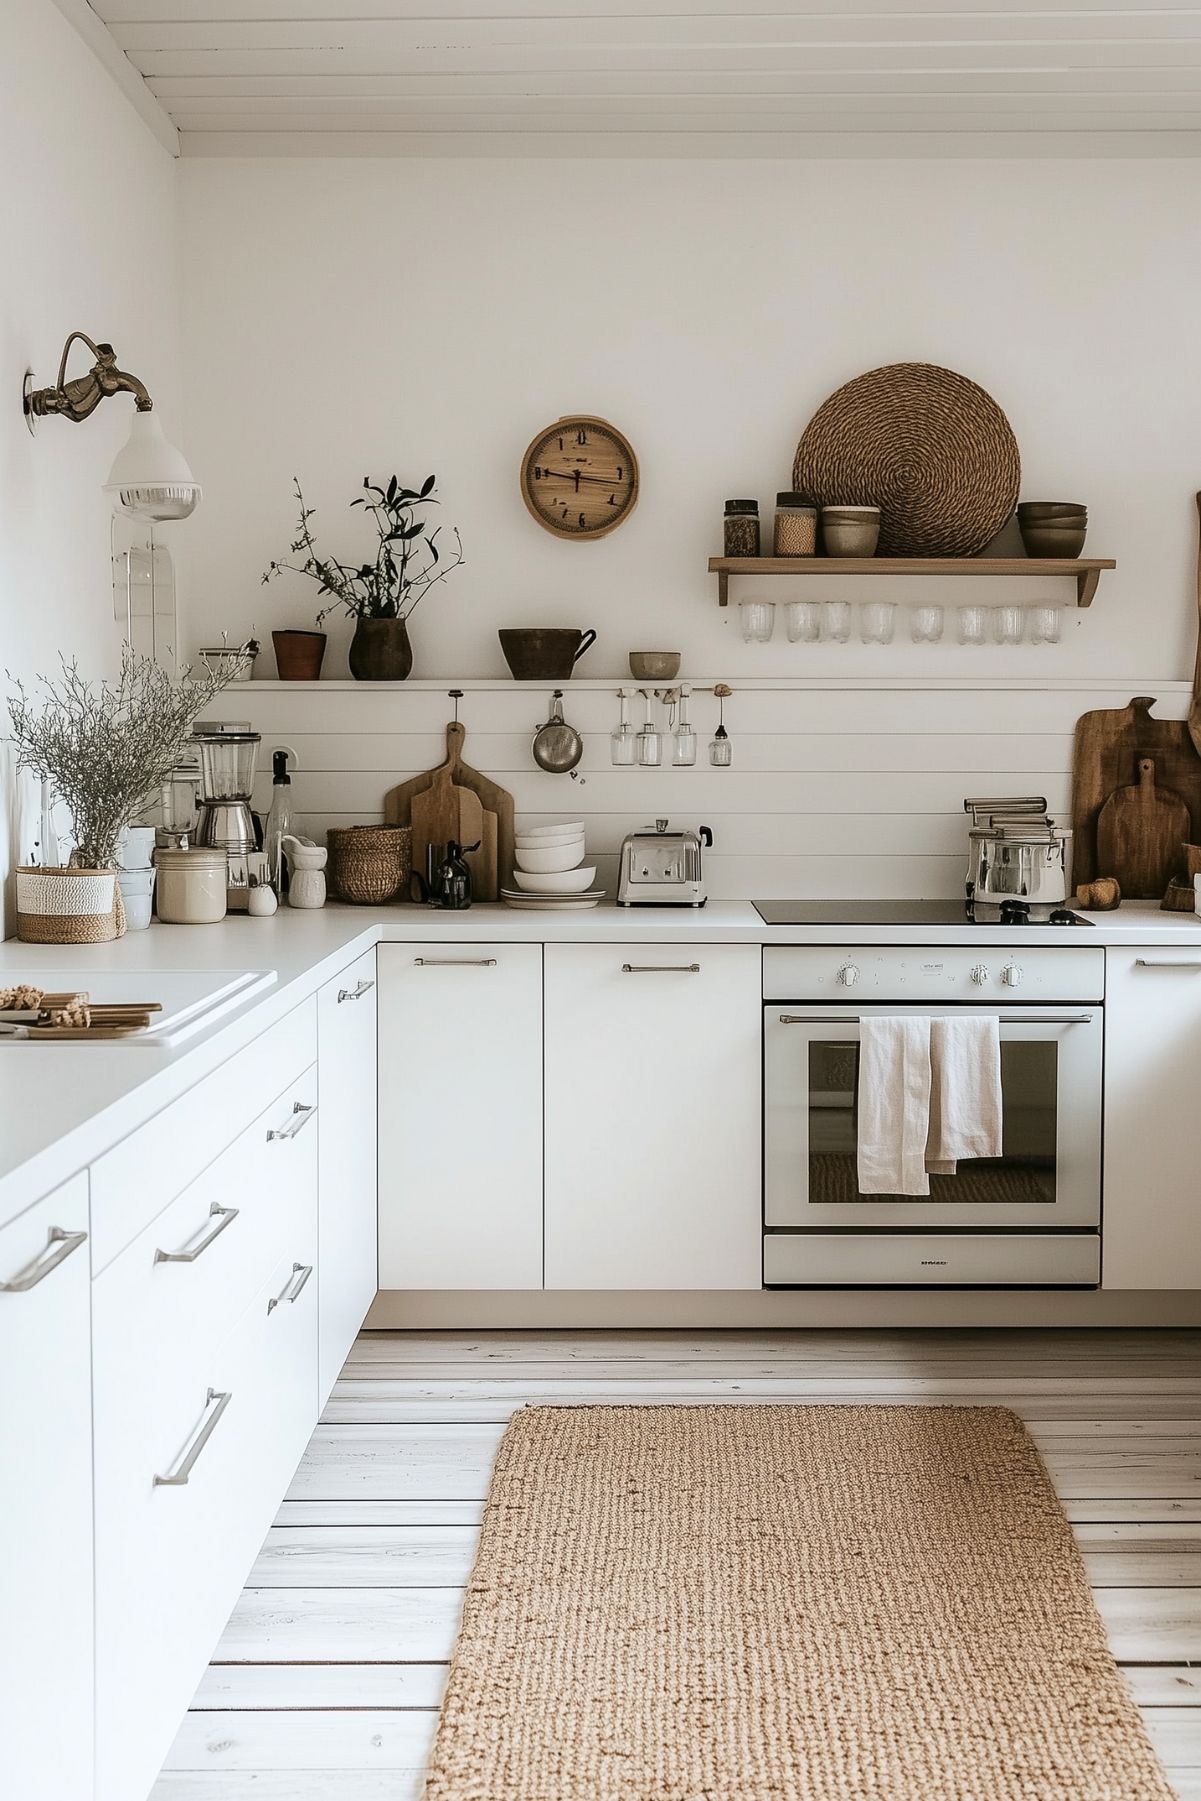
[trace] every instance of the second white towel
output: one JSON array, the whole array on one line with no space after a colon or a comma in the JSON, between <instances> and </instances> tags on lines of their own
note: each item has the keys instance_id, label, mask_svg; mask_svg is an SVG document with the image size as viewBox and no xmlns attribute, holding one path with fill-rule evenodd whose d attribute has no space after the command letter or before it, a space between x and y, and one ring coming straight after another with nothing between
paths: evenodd
<instances>
[{"instance_id":1,"label":"second white towel","mask_svg":"<svg viewBox=\"0 0 1201 1801\"><path fill-rule=\"evenodd\" d=\"M998 1020L991 1016L897 1016L864 1017L860 1026L857 1153L858 1190L861 1194L928 1195L930 1174L954 1175L959 1159L1001 1156L1003 1118Z\"/></svg>"},{"instance_id":2,"label":"second white towel","mask_svg":"<svg viewBox=\"0 0 1201 1801\"><path fill-rule=\"evenodd\" d=\"M926 1167L931 1174L955 1174L959 1159L1001 1157L1003 1113L998 1019L994 1016L936 1016L930 1021L931 1088Z\"/></svg>"}]
</instances>

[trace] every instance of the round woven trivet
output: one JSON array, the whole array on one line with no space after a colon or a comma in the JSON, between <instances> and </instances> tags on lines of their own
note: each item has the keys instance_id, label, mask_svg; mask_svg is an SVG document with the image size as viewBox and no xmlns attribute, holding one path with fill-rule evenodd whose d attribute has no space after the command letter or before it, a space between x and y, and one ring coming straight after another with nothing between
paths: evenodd
<instances>
[{"instance_id":1,"label":"round woven trivet","mask_svg":"<svg viewBox=\"0 0 1201 1801\"><path fill-rule=\"evenodd\" d=\"M965 376L931 364L903 363L877 368L843 385L817 410L801 438L794 461L793 486L821 505L877 504L882 512L878 555L908 557L972 556L983 550L1013 512L1019 491L1020 461L1016 440L1007 419L990 395Z\"/></svg>"},{"instance_id":2,"label":"round woven trivet","mask_svg":"<svg viewBox=\"0 0 1201 1801\"><path fill-rule=\"evenodd\" d=\"M331 883L340 898L357 904L383 904L394 899L408 885L411 863L411 827L361 826L346 828L328 828L327 839Z\"/></svg>"}]
</instances>

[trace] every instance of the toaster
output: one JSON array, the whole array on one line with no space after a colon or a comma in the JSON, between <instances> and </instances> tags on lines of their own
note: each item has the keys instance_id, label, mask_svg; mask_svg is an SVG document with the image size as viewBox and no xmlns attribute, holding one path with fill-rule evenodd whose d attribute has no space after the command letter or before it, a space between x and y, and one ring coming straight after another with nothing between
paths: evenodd
<instances>
[{"instance_id":1,"label":"toaster","mask_svg":"<svg viewBox=\"0 0 1201 1801\"><path fill-rule=\"evenodd\" d=\"M713 845L712 831L705 825L697 831L668 831L668 819L656 819L654 825L627 835L621 848L617 902L620 906L650 905L704 906L706 897L702 866L702 848Z\"/></svg>"}]
</instances>

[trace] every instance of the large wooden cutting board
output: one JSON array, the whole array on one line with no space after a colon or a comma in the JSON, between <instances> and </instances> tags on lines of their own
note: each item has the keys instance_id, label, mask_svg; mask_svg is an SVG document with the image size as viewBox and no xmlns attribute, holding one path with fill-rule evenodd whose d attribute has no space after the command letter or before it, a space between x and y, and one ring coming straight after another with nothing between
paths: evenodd
<instances>
[{"instance_id":1,"label":"large wooden cutting board","mask_svg":"<svg viewBox=\"0 0 1201 1801\"><path fill-rule=\"evenodd\" d=\"M1096 832L1098 862L1117 879L1124 899L1162 899L1171 878L1183 868L1184 845L1189 839L1191 824L1188 807L1174 792L1157 784L1155 759L1146 757L1139 759L1137 782L1117 789L1108 797L1098 816Z\"/></svg>"},{"instance_id":2,"label":"large wooden cutting board","mask_svg":"<svg viewBox=\"0 0 1201 1801\"><path fill-rule=\"evenodd\" d=\"M1122 708L1093 710L1081 716L1076 725L1073 772L1072 811L1073 836L1072 853L1073 883L1087 883L1101 876L1121 876L1119 871L1102 867L1098 860L1097 823L1102 807L1117 789L1138 785L1140 758L1150 758L1155 765L1155 784L1178 795L1189 813L1189 841L1201 843L1201 759L1190 738L1188 721L1153 719L1151 709L1156 703L1153 697L1139 696Z\"/></svg>"},{"instance_id":3,"label":"large wooden cutting board","mask_svg":"<svg viewBox=\"0 0 1201 1801\"><path fill-rule=\"evenodd\" d=\"M442 765L396 786L384 796L384 817L387 824L411 826L414 831L412 854L414 870L425 873L425 844L455 837L469 844L480 838L482 848L467 859L472 874L474 899L499 900L500 885L511 883L514 855L515 814L513 796L498 784L461 761L466 729L456 721L446 727L447 759ZM429 794L436 783L450 787L461 799L439 798L437 816L430 812ZM442 823L450 818L452 805L459 809L453 817L466 829L466 837L454 830L437 836ZM437 829L429 829L424 841L418 844L418 821L425 832L429 821L436 818ZM482 817L478 820L467 795L476 797ZM414 807L421 800L415 818Z\"/></svg>"}]
</instances>

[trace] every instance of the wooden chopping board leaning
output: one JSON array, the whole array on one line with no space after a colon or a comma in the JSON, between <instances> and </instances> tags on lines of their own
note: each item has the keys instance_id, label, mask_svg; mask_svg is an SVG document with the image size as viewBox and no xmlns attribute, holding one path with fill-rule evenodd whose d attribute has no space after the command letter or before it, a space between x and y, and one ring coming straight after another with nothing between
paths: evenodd
<instances>
[{"instance_id":1,"label":"wooden chopping board leaning","mask_svg":"<svg viewBox=\"0 0 1201 1801\"><path fill-rule=\"evenodd\" d=\"M461 760L466 728L456 720L446 726L447 757L444 763L391 789L384 798L385 823L412 827L412 867L424 874L429 844L444 845L453 838L463 846L479 845L466 859L472 875L472 898L483 901L499 900L500 886L511 881L514 858L514 804L512 794Z\"/></svg>"}]
</instances>

